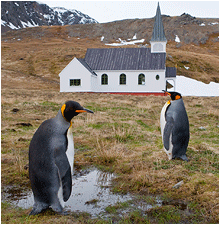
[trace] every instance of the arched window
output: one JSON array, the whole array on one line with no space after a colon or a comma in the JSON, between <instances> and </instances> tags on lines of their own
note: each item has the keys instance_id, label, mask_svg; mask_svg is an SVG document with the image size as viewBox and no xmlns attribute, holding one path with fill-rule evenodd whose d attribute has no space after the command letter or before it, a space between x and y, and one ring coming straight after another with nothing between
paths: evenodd
<instances>
[{"instance_id":1,"label":"arched window","mask_svg":"<svg viewBox=\"0 0 220 225\"><path fill-rule=\"evenodd\" d=\"M145 75L143 74L139 74L138 79L138 85L145 85Z\"/></svg>"},{"instance_id":2,"label":"arched window","mask_svg":"<svg viewBox=\"0 0 220 225\"><path fill-rule=\"evenodd\" d=\"M121 74L120 77L120 85L126 85L126 75L125 74Z\"/></svg>"},{"instance_id":3,"label":"arched window","mask_svg":"<svg viewBox=\"0 0 220 225\"><path fill-rule=\"evenodd\" d=\"M104 85L108 85L108 75L106 74L102 74L101 79L101 84Z\"/></svg>"},{"instance_id":4,"label":"arched window","mask_svg":"<svg viewBox=\"0 0 220 225\"><path fill-rule=\"evenodd\" d=\"M156 80L159 80L160 78L160 76L158 75L156 75Z\"/></svg>"}]
</instances>

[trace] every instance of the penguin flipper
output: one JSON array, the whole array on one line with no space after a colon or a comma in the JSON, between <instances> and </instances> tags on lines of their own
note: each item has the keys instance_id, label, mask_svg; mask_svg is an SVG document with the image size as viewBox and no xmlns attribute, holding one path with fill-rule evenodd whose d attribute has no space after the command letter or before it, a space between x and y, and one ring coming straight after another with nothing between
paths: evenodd
<instances>
[{"instance_id":1,"label":"penguin flipper","mask_svg":"<svg viewBox=\"0 0 220 225\"><path fill-rule=\"evenodd\" d=\"M66 173L64 177L62 177L62 181L63 193L63 197L65 203L69 198L71 194L72 188L72 177L71 172L71 168L70 166Z\"/></svg>"},{"instance_id":2,"label":"penguin flipper","mask_svg":"<svg viewBox=\"0 0 220 225\"><path fill-rule=\"evenodd\" d=\"M71 194L72 188L72 181L71 168L66 154L64 150L60 147L61 148L56 148L54 156L55 156L55 163L58 168L62 183L63 193L63 200L66 202L69 198Z\"/></svg>"},{"instance_id":3,"label":"penguin flipper","mask_svg":"<svg viewBox=\"0 0 220 225\"><path fill-rule=\"evenodd\" d=\"M166 122L163 133L163 143L166 150L168 151L170 147L169 144L170 146L170 138L171 134L174 124L174 119L171 117L166 117Z\"/></svg>"}]
</instances>

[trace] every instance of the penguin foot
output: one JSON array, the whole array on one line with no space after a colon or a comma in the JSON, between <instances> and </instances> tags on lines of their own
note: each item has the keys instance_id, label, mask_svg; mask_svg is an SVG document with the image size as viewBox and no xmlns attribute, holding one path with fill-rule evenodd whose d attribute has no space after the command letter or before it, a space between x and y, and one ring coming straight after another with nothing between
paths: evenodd
<instances>
[{"instance_id":1,"label":"penguin foot","mask_svg":"<svg viewBox=\"0 0 220 225\"><path fill-rule=\"evenodd\" d=\"M29 216L32 215L36 215L47 209L49 206L46 204L35 203L32 210L29 214Z\"/></svg>"},{"instance_id":2,"label":"penguin foot","mask_svg":"<svg viewBox=\"0 0 220 225\"><path fill-rule=\"evenodd\" d=\"M36 215L40 213L41 212L37 212L37 211L33 209L29 214L29 216L34 215Z\"/></svg>"},{"instance_id":3,"label":"penguin foot","mask_svg":"<svg viewBox=\"0 0 220 225\"><path fill-rule=\"evenodd\" d=\"M46 209L38 209L34 208L36 209L33 208L31 212L30 211L29 216L34 215L40 214L41 212L45 210Z\"/></svg>"},{"instance_id":4,"label":"penguin foot","mask_svg":"<svg viewBox=\"0 0 220 225\"><path fill-rule=\"evenodd\" d=\"M55 212L59 214L64 215L63 212L64 214L63 208L58 201L56 204L51 205L51 207L53 210Z\"/></svg>"},{"instance_id":5,"label":"penguin foot","mask_svg":"<svg viewBox=\"0 0 220 225\"><path fill-rule=\"evenodd\" d=\"M185 161L189 162L187 161L189 161L186 155L181 155L183 156L174 157L171 159L179 159Z\"/></svg>"},{"instance_id":6,"label":"penguin foot","mask_svg":"<svg viewBox=\"0 0 220 225\"><path fill-rule=\"evenodd\" d=\"M188 162L189 161L187 157L185 156L187 155L183 155L178 158L182 159L183 161L187 161Z\"/></svg>"},{"instance_id":7,"label":"penguin foot","mask_svg":"<svg viewBox=\"0 0 220 225\"><path fill-rule=\"evenodd\" d=\"M69 213L68 211L67 211L63 211L58 214L63 215L65 216L70 214Z\"/></svg>"}]
</instances>

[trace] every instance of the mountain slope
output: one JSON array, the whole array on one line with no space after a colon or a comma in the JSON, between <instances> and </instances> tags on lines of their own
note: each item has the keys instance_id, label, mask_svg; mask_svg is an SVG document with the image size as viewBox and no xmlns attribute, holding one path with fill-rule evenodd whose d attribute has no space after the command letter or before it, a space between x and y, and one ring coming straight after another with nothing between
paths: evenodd
<instances>
[{"instance_id":1,"label":"mountain slope","mask_svg":"<svg viewBox=\"0 0 220 225\"><path fill-rule=\"evenodd\" d=\"M46 25L48 26L53 25L66 25L79 24L94 23L98 23L97 21L87 15L80 12L76 10L68 10L64 8L59 7L51 8L45 4L40 4L34 1L1 1L1 17L2 33L11 29L18 29L22 28L39 26Z\"/></svg>"}]
</instances>

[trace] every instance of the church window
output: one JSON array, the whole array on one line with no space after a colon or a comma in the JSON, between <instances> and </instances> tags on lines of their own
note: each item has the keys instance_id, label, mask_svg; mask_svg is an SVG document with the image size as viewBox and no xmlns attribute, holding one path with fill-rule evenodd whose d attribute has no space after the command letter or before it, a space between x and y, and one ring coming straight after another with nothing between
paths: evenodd
<instances>
[{"instance_id":1,"label":"church window","mask_svg":"<svg viewBox=\"0 0 220 225\"><path fill-rule=\"evenodd\" d=\"M138 79L138 85L145 85L145 75L143 74L139 74Z\"/></svg>"},{"instance_id":2,"label":"church window","mask_svg":"<svg viewBox=\"0 0 220 225\"><path fill-rule=\"evenodd\" d=\"M126 75L125 74L121 74L120 77L120 85L126 85Z\"/></svg>"},{"instance_id":3,"label":"church window","mask_svg":"<svg viewBox=\"0 0 220 225\"><path fill-rule=\"evenodd\" d=\"M158 75L156 75L156 80L159 80L160 78L160 76Z\"/></svg>"},{"instance_id":4,"label":"church window","mask_svg":"<svg viewBox=\"0 0 220 225\"><path fill-rule=\"evenodd\" d=\"M81 79L70 79L70 86L81 86Z\"/></svg>"},{"instance_id":5,"label":"church window","mask_svg":"<svg viewBox=\"0 0 220 225\"><path fill-rule=\"evenodd\" d=\"M108 85L108 75L106 74L102 74L101 79L101 84L104 85Z\"/></svg>"}]
</instances>

